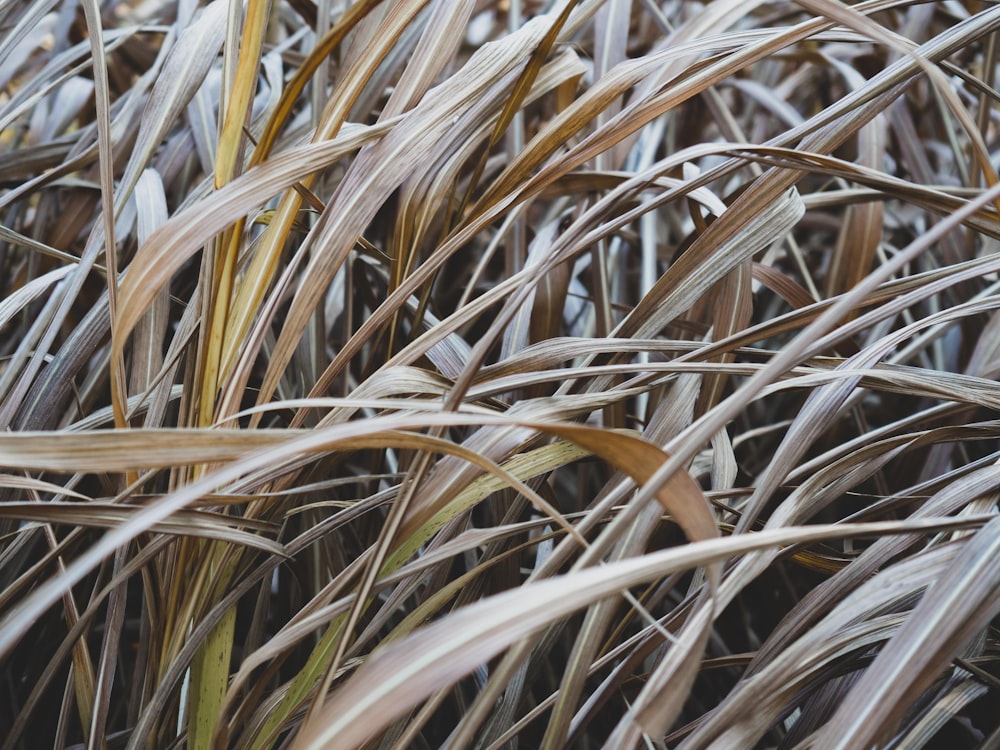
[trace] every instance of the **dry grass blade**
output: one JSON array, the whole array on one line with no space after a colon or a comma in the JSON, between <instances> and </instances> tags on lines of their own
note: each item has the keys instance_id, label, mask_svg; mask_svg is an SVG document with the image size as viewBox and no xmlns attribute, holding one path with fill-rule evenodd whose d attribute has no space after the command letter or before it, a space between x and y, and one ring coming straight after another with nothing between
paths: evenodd
<instances>
[{"instance_id":1,"label":"dry grass blade","mask_svg":"<svg viewBox=\"0 0 1000 750\"><path fill-rule=\"evenodd\" d=\"M1000 521L994 520L972 536L964 538L961 551L912 612L906 622L848 694L832 719L830 727L836 727L836 733L829 728L820 733L815 746L821 748L845 748L882 741L894 732L909 703L927 688L960 651L1000 610L1000 604L990 594L1000 585L997 548L1000 543Z\"/></svg>"},{"instance_id":2,"label":"dry grass blade","mask_svg":"<svg viewBox=\"0 0 1000 750\"><path fill-rule=\"evenodd\" d=\"M529 585L479 603L452 615L448 620L421 629L404 640L380 650L325 706L325 715L298 737L296 748L357 748L397 714L418 703L437 689L456 680L520 638L581 607L643 581L661 578L673 570L712 565L738 553L781 545L874 533L902 533L931 525L903 522L869 525L781 529L743 537L694 543L681 549L649 554L640 559L618 562Z\"/></svg>"},{"instance_id":3,"label":"dry grass blade","mask_svg":"<svg viewBox=\"0 0 1000 750\"><path fill-rule=\"evenodd\" d=\"M42 747L195 749L512 747L982 747L1000 737L996 514L1000 471L1000 197L996 75L1000 6L899 0L661 0L248 0L0 2L0 257L0 721L2 750Z\"/></svg>"}]
</instances>

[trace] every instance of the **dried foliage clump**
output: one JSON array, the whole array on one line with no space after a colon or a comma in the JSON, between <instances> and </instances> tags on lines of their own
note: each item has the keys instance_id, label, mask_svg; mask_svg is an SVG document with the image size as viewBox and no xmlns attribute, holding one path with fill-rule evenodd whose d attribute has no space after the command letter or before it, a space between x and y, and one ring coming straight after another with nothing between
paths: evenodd
<instances>
[{"instance_id":1,"label":"dried foliage clump","mask_svg":"<svg viewBox=\"0 0 1000 750\"><path fill-rule=\"evenodd\" d=\"M0 750L31 748L718 748L1000 747L1000 515L1000 133L997 73L1000 5L973 1L542 0L9 0L0 14Z\"/></svg>"}]
</instances>

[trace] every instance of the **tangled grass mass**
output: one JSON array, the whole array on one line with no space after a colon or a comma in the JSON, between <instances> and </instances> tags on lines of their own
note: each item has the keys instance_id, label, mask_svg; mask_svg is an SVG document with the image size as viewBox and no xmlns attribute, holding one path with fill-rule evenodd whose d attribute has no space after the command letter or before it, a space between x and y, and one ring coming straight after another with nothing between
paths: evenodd
<instances>
[{"instance_id":1,"label":"tangled grass mass","mask_svg":"<svg viewBox=\"0 0 1000 750\"><path fill-rule=\"evenodd\" d=\"M1000 748L1000 384L1000 5L979 0L52 0L0 0L0 750L200 750L678 748L682 750Z\"/></svg>"}]
</instances>

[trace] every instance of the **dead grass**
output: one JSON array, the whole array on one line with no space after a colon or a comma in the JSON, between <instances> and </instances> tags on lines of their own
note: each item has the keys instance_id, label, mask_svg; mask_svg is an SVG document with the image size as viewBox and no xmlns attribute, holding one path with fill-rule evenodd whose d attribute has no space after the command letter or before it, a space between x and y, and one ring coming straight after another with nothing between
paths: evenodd
<instances>
[{"instance_id":1,"label":"dead grass","mask_svg":"<svg viewBox=\"0 0 1000 750\"><path fill-rule=\"evenodd\" d=\"M1000 219L995 80L1000 7L985 3L552 0L300 0L229 3L17 0L0 5L0 657L0 748L632 748L998 748L1000 498Z\"/></svg>"}]
</instances>

